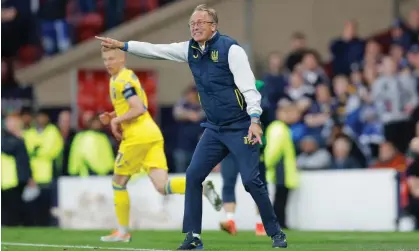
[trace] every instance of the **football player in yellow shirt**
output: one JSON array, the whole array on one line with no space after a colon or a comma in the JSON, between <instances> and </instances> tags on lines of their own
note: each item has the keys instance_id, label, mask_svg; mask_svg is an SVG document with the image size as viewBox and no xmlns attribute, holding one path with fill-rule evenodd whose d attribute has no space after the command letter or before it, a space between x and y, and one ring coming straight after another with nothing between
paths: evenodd
<instances>
[{"instance_id":1,"label":"football player in yellow shirt","mask_svg":"<svg viewBox=\"0 0 419 251\"><path fill-rule=\"evenodd\" d=\"M186 177L177 177L168 179L168 171L165 153L164 152L164 140L161 131L147 110L148 102L146 94L141 85L136 75L132 70L125 68L125 52L118 49L108 49L102 46L102 56L106 68L111 76L110 83L110 95L114 109L111 113L106 112L100 115L100 119L105 125L110 124L113 133L116 139L121 141L118 153L115 162L113 180L114 199L115 209L119 228L109 235L101 237L101 241L110 242L128 242L132 239L128 231L130 206L130 201L126 186L131 176L142 171L147 173L158 192L163 195L174 194L185 194ZM210 180L204 183L204 194L217 211L221 210L222 204L221 199L214 189L213 183Z\"/></svg>"}]
</instances>

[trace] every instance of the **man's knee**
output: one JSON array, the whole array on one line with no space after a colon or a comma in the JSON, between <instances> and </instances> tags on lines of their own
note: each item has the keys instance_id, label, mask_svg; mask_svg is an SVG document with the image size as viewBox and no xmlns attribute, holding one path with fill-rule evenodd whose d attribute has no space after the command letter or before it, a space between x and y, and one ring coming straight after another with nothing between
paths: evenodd
<instances>
[{"instance_id":1,"label":"man's knee","mask_svg":"<svg viewBox=\"0 0 419 251\"><path fill-rule=\"evenodd\" d=\"M253 190L256 190L264 187L264 183L262 181L259 177L260 176L256 176L251 178L245 179L243 179L243 184L246 191L249 192Z\"/></svg>"},{"instance_id":2,"label":"man's knee","mask_svg":"<svg viewBox=\"0 0 419 251\"><path fill-rule=\"evenodd\" d=\"M113 176L112 182L113 186L126 187L127 184L130 178L130 176L115 174Z\"/></svg>"},{"instance_id":3,"label":"man's knee","mask_svg":"<svg viewBox=\"0 0 419 251\"><path fill-rule=\"evenodd\" d=\"M155 186L155 187L158 193L162 195L166 195L165 190L165 185L159 185L161 184Z\"/></svg>"},{"instance_id":4,"label":"man's knee","mask_svg":"<svg viewBox=\"0 0 419 251\"><path fill-rule=\"evenodd\" d=\"M155 188L161 195L165 195L166 193L166 185L168 181L168 173L166 169L158 168L150 168L149 175L150 178Z\"/></svg>"},{"instance_id":5,"label":"man's knee","mask_svg":"<svg viewBox=\"0 0 419 251\"><path fill-rule=\"evenodd\" d=\"M192 164L187 168L186 173L187 186L188 184L197 185L202 185L206 177L206 175L203 175L203 173L199 166L197 166Z\"/></svg>"}]
</instances>

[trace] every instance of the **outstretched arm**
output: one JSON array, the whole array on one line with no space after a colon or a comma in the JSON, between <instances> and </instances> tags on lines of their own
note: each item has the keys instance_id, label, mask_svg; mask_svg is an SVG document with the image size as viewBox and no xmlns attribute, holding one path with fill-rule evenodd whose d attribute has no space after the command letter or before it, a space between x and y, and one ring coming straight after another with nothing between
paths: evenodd
<instances>
[{"instance_id":1,"label":"outstretched arm","mask_svg":"<svg viewBox=\"0 0 419 251\"><path fill-rule=\"evenodd\" d=\"M166 60L181 62L188 62L188 57L189 41L167 44L153 44L145 42L132 41L126 42L122 42L114 39L103 37L95 37L102 42L102 46L110 48L118 48L122 50L126 51L140 57L151 59Z\"/></svg>"},{"instance_id":2,"label":"outstretched arm","mask_svg":"<svg viewBox=\"0 0 419 251\"><path fill-rule=\"evenodd\" d=\"M124 50L138 56L151 59L169 60L173 61L182 62L188 62L188 51L189 41L182 42L178 43L164 44L153 44L145 42L129 41L124 44Z\"/></svg>"}]
</instances>

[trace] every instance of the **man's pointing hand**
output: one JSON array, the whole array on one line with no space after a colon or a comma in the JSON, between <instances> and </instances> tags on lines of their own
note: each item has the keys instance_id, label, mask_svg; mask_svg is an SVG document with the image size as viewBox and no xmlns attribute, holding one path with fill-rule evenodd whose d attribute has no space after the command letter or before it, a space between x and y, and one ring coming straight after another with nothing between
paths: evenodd
<instances>
[{"instance_id":1,"label":"man's pointing hand","mask_svg":"<svg viewBox=\"0 0 419 251\"><path fill-rule=\"evenodd\" d=\"M119 41L111 38L105 37L95 36L95 38L101 41L101 45L104 47L112 49L116 49L117 48L122 49L124 46L124 42Z\"/></svg>"}]
</instances>

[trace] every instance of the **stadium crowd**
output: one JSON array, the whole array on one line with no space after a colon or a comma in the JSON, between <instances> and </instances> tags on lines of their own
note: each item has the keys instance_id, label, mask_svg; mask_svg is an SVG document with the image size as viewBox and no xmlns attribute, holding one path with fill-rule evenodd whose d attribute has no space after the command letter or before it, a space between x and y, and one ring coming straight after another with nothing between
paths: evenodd
<instances>
[{"instance_id":1,"label":"stadium crowd","mask_svg":"<svg viewBox=\"0 0 419 251\"><path fill-rule=\"evenodd\" d=\"M291 38L292 51L288 53L272 52L268 59L268 69L260 78L264 85L262 91L263 121L265 126L278 119L287 124L292 134L292 140L295 146L298 169L305 170L371 168L393 168L400 172L402 187L402 206L416 217L419 230L419 195L417 185L419 178L417 163L419 158L419 35L419 10L412 10L406 20L397 20L391 25L389 40L384 42L373 39L363 39L357 35L357 22L346 21L341 36L330 42L331 64L325 67L318 53L307 46L309 38L297 31ZM71 111L64 111L60 113L57 125L52 124L45 111L39 110L33 119L31 110L24 109L18 113L7 113L3 109L2 152L2 225L50 225L54 223L49 209L57 205L56 190L56 177L63 175L85 176L111 174L113 167L113 160L117 143L112 139L93 113L85 113L83 130L77 131L70 126ZM174 160L174 172L184 172L191 158L194 147L202 132L200 122L206 118L201 108L195 88L191 87L186 90L183 97L174 105L173 114L177 124L177 135L168 135L178 138L176 148L172 153ZM48 8L60 1L39 1L36 13L27 6L13 5L24 1L3 1L2 14L2 36L9 33L11 39L2 45L3 56L13 57L28 44L39 39L38 35L24 34L31 37L20 38L13 30L17 27L31 31L36 30L27 26L39 23L22 21L36 16L40 20L63 20L67 15L67 5L62 5L62 16L48 16ZM66 50L74 42L63 42L50 32L56 25L47 22L42 24L42 37L44 52L49 55ZM27 163L16 162L17 181L6 180L11 174L3 175L3 154L23 156L27 151ZM17 84L13 75L13 63L2 60L2 90L13 91ZM99 7L90 4L96 2L83 0L79 7L81 13L95 12ZM111 17L105 15L108 29L120 23L121 17ZM407 182L408 176L416 176L416 182ZM26 202L20 199L21 193L26 193ZM50 36L55 36L53 45L49 43ZM67 41L74 41L74 37L67 36ZM105 7L113 1L103 1ZM68 1L70 5L75 6L76 1ZM138 1L142 3L158 2L154 1Z\"/></svg>"},{"instance_id":2,"label":"stadium crowd","mask_svg":"<svg viewBox=\"0 0 419 251\"><path fill-rule=\"evenodd\" d=\"M23 67L33 63L45 56L51 56L55 54L65 52L77 43L87 40L105 31L113 28L139 15L146 13L172 1L173 0L2 0L1 4L2 12L2 32L1 30L2 37L8 37L2 41L2 59L14 59L18 67Z\"/></svg>"}]
</instances>

